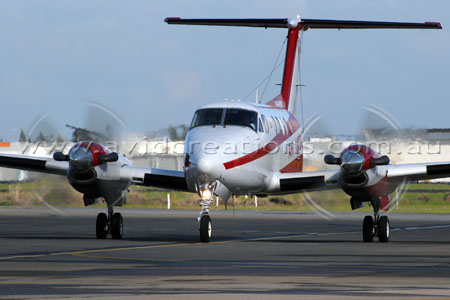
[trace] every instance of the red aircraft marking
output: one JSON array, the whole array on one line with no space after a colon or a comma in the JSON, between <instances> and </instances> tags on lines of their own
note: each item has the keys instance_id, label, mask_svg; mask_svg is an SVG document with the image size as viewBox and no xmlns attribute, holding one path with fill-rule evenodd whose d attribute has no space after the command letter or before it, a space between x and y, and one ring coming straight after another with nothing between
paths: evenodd
<instances>
[{"instance_id":1,"label":"red aircraft marking","mask_svg":"<svg viewBox=\"0 0 450 300\"><path fill-rule=\"evenodd\" d=\"M290 118L288 121L292 126L294 130L291 134L287 134L279 133L270 141L262 147L244 156L225 163L224 164L224 168L229 169L239 166L253 161L266 155L275 149L295 133L300 127L299 123L290 113Z\"/></svg>"}]
</instances>

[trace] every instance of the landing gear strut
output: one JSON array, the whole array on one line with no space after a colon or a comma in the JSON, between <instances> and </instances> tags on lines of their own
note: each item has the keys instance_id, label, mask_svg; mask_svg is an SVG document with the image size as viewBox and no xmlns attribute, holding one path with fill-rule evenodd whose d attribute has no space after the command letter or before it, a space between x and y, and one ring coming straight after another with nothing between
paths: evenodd
<instances>
[{"instance_id":1,"label":"landing gear strut","mask_svg":"<svg viewBox=\"0 0 450 300\"><path fill-rule=\"evenodd\" d=\"M208 243L211 241L212 231L212 224L211 219L209 215L209 207L211 203L211 200L201 200L202 211L200 213L198 217L200 236L200 241L203 243Z\"/></svg>"},{"instance_id":2,"label":"landing gear strut","mask_svg":"<svg viewBox=\"0 0 450 300\"><path fill-rule=\"evenodd\" d=\"M363 242L372 242L374 237L377 236L380 242L389 242L390 228L389 220L387 216L379 216L379 211L381 204L381 198L374 198L370 201L373 207L374 211L374 217L370 216L365 216L363 223Z\"/></svg>"},{"instance_id":3,"label":"landing gear strut","mask_svg":"<svg viewBox=\"0 0 450 300\"><path fill-rule=\"evenodd\" d=\"M99 213L97 217L96 226L96 233L97 239L105 239L110 232L113 239L121 239L123 234L123 219L120 213L113 213L113 209L112 206L108 206L108 216L104 213Z\"/></svg>"},{"instance_id":4,"label":"landing gear strut","mask_svg":"<svg viewBox=\"0 0 450 300\"><path fill-rule=\"evenodd\" d=\"M212 231L212 225L211 218L209 215L209 208L213 200L212 201L216 184L210 184L198 187L199 194L202 198L200 202L202 209L198 217L200 236L200 241L203 243L208 243L211 241Z\"/></svg>"}]
</instances>

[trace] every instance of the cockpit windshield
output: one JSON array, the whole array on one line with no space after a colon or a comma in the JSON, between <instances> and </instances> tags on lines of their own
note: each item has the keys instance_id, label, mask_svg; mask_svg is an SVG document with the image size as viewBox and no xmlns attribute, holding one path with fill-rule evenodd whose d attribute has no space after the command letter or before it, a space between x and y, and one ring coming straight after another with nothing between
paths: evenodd
<instances>
[{"instance_id":1,"label":"cockpit windshield","mask_svg":"<svg viewBox=\"0 0 450 300\"><path fill-rule=\"evenodd\" d=\"M227 109L226 112L224 125L226 126L231 125L243 126L248 127L255 131L257 130L257 112L253 111L246 110L240 109Z\"/></svg>"},{"instance_id":2,"label":"cockpit windshield","mask_svg":"<svg viewBox=\"0 0 450 300\"><path fill-rule=\"evenodd\" d=\"M203 109L196 111L196 112L193 118L190 128L196 127L199 126L211 126L220 125L222 117L223 109L219 108L210 108L208 109Z\"/></svg>"}]
</instances>

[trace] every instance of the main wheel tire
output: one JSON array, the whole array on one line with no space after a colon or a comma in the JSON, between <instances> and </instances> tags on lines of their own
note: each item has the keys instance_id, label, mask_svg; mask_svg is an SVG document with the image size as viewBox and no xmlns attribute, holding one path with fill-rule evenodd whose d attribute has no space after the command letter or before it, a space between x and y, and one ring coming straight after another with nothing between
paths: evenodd
<instances>
[{"instance_id":1,"label":"main wheel tire","mask_svg":"<svg viewBox=\"0 0 450 300\"><path fill-rule=\"evenodd\" d=\"M200 220L200 229L199 227L200 233L200 241L203 243L208 243L211 241L212 225L211 219L209 215L203 215Z\"/></svg>"},{"instance_id":2,"label":"main wheel tire","mask_svg":"<svg viewBox=\"0 0 450 300\"><path fill-rule=\"evenodd\" d=\"M389 241L390 231L390 227L389 220L387 216L381 216L378 223L378 233L379 241L382 242L387 242Z\"/></svg>"},{"instance_id":3,"label":"main wheel tire","mask_svg":"<svg viewBox=\"0 0 450 300\"><path fill-rule=\"evenodd\" d=\"M120 213L114 213L113 217L112 215L111 226L111 234L113 239L121 239L123 234L123 219Z\"/></svg>"},{"instance_id":4,"label":"main wheel tire","mask_svg":"<svg viewBox=\"0 0 450 300\"><path fill-rule=\"evenodd\" d=\"M105 213L99 213L97 217L96 224L96 235L97 239L105 239L108 233L108 219Z\"/></svg>"},{"instance_id":5,"label":"main wheel tire","mask_svg":"<svg viewBox=\"0 0 450 300\"><path fill-rule=\"evenodd\" d=\"M371 216L366 216L363 221L363 241L366 242L372 242L374 237L374 228L373 217Z\"/></svg>"}]
</instances>

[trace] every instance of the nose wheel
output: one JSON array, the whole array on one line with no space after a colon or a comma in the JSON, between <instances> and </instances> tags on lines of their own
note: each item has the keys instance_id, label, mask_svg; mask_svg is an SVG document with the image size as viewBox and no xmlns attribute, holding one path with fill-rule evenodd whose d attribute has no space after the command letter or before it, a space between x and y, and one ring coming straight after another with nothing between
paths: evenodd
<instances>
[{"instance_id":1,"label":"nose wheel","mask_svg":"<svg viewBox=\"0 0 450 300\"><path fill-rule=\"evenodd\" d=\"M212 224L210 216L207 214L203 214L200 219L200 229L199 227L200 235L200 241L203 243L209 243L211 240L212 228Z\"/></svg>"},{"instance_id":2,"label":"nose wheel","mask_svg":"<svg viewBox=\"0 0 450 300\"><path fill-rule=\"evenodd\" d=\"M199 224L200 240L203 243L210 243L212 236L212 225L211 218L209 215L209 210L210 206L213 201L212 199L214 194L214 192L217 186L217 182L213 182L195 186L201 198L200 205L202 209L197 219Z\"/></svg>"},{"instance_id":3,"label":"nose wheel","mask_svg":"<svg viewBox=\"0 0 450 300\"><path fill-rule=\"evenodd\" d=\"M99 213L97 217L96 224L96 235L97 239L105 239L110 232L113 239L121 239L123 234L123 216L119 213L113 213L113 209L108 207L108 216L104 213Z\"/></svg>"}]
</instances>

